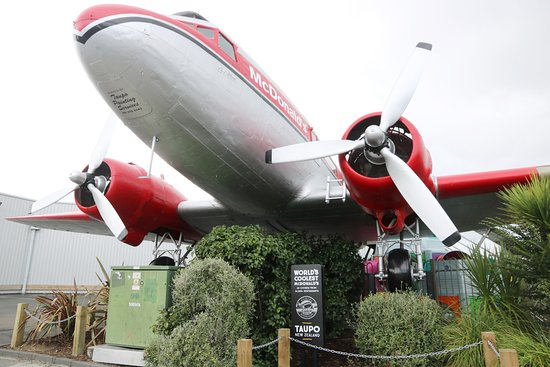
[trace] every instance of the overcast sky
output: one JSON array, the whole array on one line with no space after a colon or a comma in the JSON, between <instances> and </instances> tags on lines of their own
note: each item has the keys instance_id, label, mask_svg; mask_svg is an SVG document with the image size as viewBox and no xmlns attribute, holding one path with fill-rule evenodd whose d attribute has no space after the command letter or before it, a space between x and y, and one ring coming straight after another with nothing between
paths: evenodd
<instances>
[{"instance_id":1,"label":"overcast sky","mask_svg":"<svg viewBox=\"0 0 550 367\"><path fill-rule=\"evenodd\" d=\"M151 1L119 1L167 14L188 10L195 10L218 26L256 61L290 98L314 128L321 139L340 138L350 124L364 114L381 110L395 79L418 41L431 42L434 48L417 92L404 115L416 125L432 155L435 175L443 175L550 164L550 0L442 0L275 1ZM1 159L0 192L35 199L68 185L68 173L85 166L110 110L89 81L77 57L72 36L72 22L81 11L98 2L84 1L57 2L18 1L5 6L0 27L2 83ZM120 123L107 156L148 167L149 150ZM166 179L191 199L206 196L157 158L153 170L156 175L164 174Z\"/></svg>"}]
</instances>

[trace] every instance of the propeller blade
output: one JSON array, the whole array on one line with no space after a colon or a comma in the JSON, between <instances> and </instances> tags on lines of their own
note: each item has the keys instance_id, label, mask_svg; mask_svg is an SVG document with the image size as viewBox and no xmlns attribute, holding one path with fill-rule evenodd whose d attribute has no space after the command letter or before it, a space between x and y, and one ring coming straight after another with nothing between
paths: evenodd
<instances>
[{"instance_id":1,"label":"propeller blade","mask_svg":"<svg viewBox=\"0 0 550 367\"><path fill-rule=\"evenodd\" d=\"M417 45L409 61L401 73L394 85L382 112L380 126L384 132L395 123L401 117L409 103L415 91L423 71L427 56L432 48L431 44L420 42Z\"/></svg>"},{"instance_id":2,"label":"propeller blade","mask_svg":"<svg viewBox=\"0 0 550 367\"><path fill-rule=\"evenodd\" d=\"M77 189L80 186L79 185L67 187L50 194L47 196L34 202L31 207L31 214L37 211L45 208L57 202L65 197Z\"/></svg>"},{"instance_id":3,"label":"propeller blade","mask_svg":"<svg viewBox=\"0 0 550 367\"><path fill-rule=\"evenodd\" d=\"M308 142L291 145L273 149L266 152L266 163L272 164L279 163L294 162L312 160L340 154L356 149L363 148L365 144L364 139L360 139L355 141L351 140L341 140L319 141Z\"/></svg>"},{"instance_id":4,"label":"propeller blade","mask_svg":"<svg viewBox=\"0 0 550 367\"><path fill-rule=\"evenodd\" d=\"M88 170L89 173L93 173L100 165L105 157L107 151L111 141L116 125L115 115L111 113L105 124L99 139L89 161Z\"/></svg>"},{"instance_id":5,"label":"propeller blade","mask_svg":"<svg viewBox=\"0 0 550 367\"><path fill-rule=\"evenodd\" d=\"M461 237L456 227L441 206L437 200L430 191L415 173L405 162L395 155L387 148L382 148L381 153L384 158L388 172L399 191L413 210L428 227L446 246L450 246L459 241Z\"/></svg>"},{"instance_id":6,"label":"propeller blade","mask_svg":"<svg viewBox=\"0 0 550 367\"><path fill-rule=\"evenodd\" d=\"M94 185L90 183L87 187L90 191L94 199L96 205L100 213L103 220L117 239L121 241L125 238L128 232L124 224L116 211L112 205L104 195Z\"/></svg>"}]
</instances>

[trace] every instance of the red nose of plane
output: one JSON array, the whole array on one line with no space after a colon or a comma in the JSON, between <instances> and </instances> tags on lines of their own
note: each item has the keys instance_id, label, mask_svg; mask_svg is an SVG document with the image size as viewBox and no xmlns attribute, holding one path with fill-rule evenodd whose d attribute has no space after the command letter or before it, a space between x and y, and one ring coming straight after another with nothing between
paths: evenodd
<instances>
[{"instance_id":1,"label":"red nose of plane","mask_svg":"<svg viewBox=\"0 0 550 367\"><path fill-rule=\"evenodd\" d=\"M97 5L88 8L81 12L77 17L74 22L73 28L77 31L81 31L85 29L89 24L93 23L98 20L111 16L122 14L140 14L149 13L148 11L135 7L123 5Z\"/></svg>"}]
</instances>

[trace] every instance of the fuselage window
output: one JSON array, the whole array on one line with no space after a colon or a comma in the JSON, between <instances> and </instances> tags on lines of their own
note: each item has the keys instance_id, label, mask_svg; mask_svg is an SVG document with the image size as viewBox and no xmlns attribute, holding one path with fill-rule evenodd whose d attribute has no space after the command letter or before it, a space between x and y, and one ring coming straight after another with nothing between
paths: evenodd
<instances>
[{"instance_id":1,"label":"fuselage window","mask_svg":"<svg viewBox=\"0 0 550 367\"><path fill-rule=\"evenodd\" d=\"M236 61L236 59L234 49L232 44L221 34L219 34L218 39L218 43L220 48L229 56L234 60Z\"/></svg>"},{"instance_id":2,"label":"fuselage window","mask_svg":"<svg viewBox=\"0 0 550 367\"><path fill-rule=\"evenodd\" d=\"M197 29L200 33L207 37L207 38L214 39L215 31L212 29L199 26L198 25Z\"/></svg>"}]
</instances>

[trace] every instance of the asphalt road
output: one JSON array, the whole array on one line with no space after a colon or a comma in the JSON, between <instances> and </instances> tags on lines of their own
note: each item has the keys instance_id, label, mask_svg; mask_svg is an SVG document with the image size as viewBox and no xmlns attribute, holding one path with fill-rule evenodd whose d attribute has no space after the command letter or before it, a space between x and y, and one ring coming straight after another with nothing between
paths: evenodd
<instances>
[{"instance_id":1,"label":"asphalt road","mask_svg":"<svg viewBox=\"0 0 550 367\"><path fill-rule=\"evenodd\" d=\"M35 306L36 302L34 299L35 295L7 294L0 294L0 346L8 345L10 344L13 331L14 321L18 303L25 303L29 304L28 310L32 310ZM4 365L0 365L0 367Z\"/></svg>"}]
</instances>

